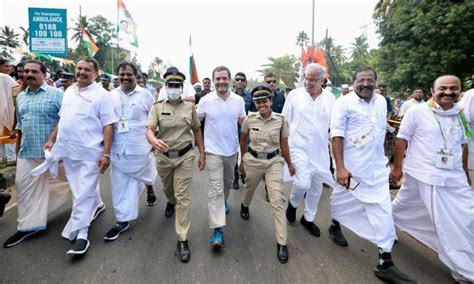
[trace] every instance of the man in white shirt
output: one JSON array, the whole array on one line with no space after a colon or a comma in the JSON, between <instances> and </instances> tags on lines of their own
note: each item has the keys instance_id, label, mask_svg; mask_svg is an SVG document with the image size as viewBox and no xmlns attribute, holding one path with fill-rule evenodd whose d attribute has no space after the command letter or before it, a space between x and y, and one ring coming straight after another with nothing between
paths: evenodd
<instances>
[{"instance_id":1,"label":"man in white shirt","mask_svg":"<svg viewBox=\"0 0 474 284\"><path fill-rule=\"evenodd\" d=\"M424 93L424 92L422 88L416 88L413 92L410 99L403 103L398 114L399 117L401 118L405 115L407 110L412 107L416 105L425 103L424 99L423 101Z\"/></svg>"},{"instance_id":2,"label":"man in white shirt","mask_svg":"<svg viewBox=\"0 0 474 284\"><path fill-rule=\"evenodd\" d=\"M398 134L395 150L395 164L390 178L397 182L405 175L402 187L392 204L395 224L401 230L406 232L438 253L439 258L451 271L452 276L457 283L474 283L474 195L468 182L467 151L467 137L472 135L466 118L457 102L461 89L461 81L456 76L446 75L436 79L431 90L432 97L427 104L416 106L408 110L402 121ZM405 162L403 162L406 146L408 145Z\"/></svg>"},{"instance_id":3,"label":"man in white shirt","mask_svg":"<svg viewBox=\"0 0 474 284\"><path fill-rule=\"evenodd\" d=\"M114 111L111 94L94 81L98 77L99 65L95 59L87 57L81 57L76 66L76 77L77 83L66 90L59 114L60 118L58 125L53 132L45 146L45 150L51 150L54 157L63 159L66 174L73 196L73 206L71 216L62 233L64 238L74 241L67 254L85 254L90 244L88 237L88 232L91 222L106 208L100 197L99 186L99 176L104 173L110 163L110 155L113 133L113 124L118 121Z\"/></svg>"},{"instance_id":4,"label":"man in white shirt","mask_svg":"<svg viewBox=\"0 0 474 284\"><path fill-rule=\"evenodd\" d=\"M111 151L111 169L110 173L111 181L112 198L117 224L103 237L107 241L112 241L118 238L121 233L129 229L129 221L137 219L139 208L139 198L146 185L153 185L156 178L156 162L151 151L151 146L146 139L146 123L153 101L153 96L145 89L137 85L138 68L132 62L121 62L117 68L117 74L121 82L120 86L111 92L114 109L119 121L114 124L113 139Z\"/></svg>"},{"instance_id":5,"label":"man in white shirt","mask_svg":"<svg viewBox=\"0 0 474 284\"><path fill-rule=\"evenodd\" d=\"M474 133L474 89L470 89L464 93L463 97L459 103L460 106L464 108L464 111L469 122L471 133ZM468 164L469 174L471 181L474 180L474 137L468 138ZM471 182L471 188L474 192L474 183Z\"/></svg>"},{"instance_id":6,"label":"man in white shirt","mask_svg":"<svg viewBox=\"0 0 474 284\"><path fill-rule=\"evenodd\" d=\"M391 209L389 187L389 170L384 152L384 143L386 127L387 104L384 97L374 93L377 76L373 69L366 67L361 67L355 71L353 78L354 91L338 99L332 112L331 127L332 146L335 159L337 183L330 200L333 223L329 229L330 236L337 245L347 246L347 242L342 234L339 222L361 237L377 245L379 253L379 262L374 271L375 275L384 281L398 283L414 283L413 279L398 269L392 261L391 252L396 236Z\"/></svg>"},{"instance_id":7,"label":"man in white shirt","mask_svg":"<svg viewBox=\"0 0 474 284\"><path fill-rule=\"evenodd\" d=\"M322 88L326 72L322 66L315 63L306 65L304 77L304 86L290 92L285 103L282 113L287 121L290 129L290 134L288 140L291 157L296 171L293 181L293 185L286 213L287 220L291 223L295 222L297 208L303 199L305 203L304 213L299 222L315 237L320 237L320 230L314 222L319 201L323 187L323 183L333 186L334 180L330 170L330 162L328 150L329 136L328 132L330 123L331 112L336 100L333 94Z\"/></svg>"},{"instance_id":8,"label":"man in white shirt","mask_svg":"<svg viewBox=\"0 0 474 284\"><path fill-rule=\"evenodd\" d=\"M206 157L206 163L209 179L208 205L209 209L210 227L214 232L210 242L213 247L218 248L223 245L223 228L226 223L226 214L228 210L226 201L229 194L229 190L232 186L234 178L234 167L237 160L239 143L237 129L237 123L242 124L245 117L245 104L242 97L229 90L231 74L229 69L224 66L219 66L214 69L212 74L215 87L216 90L201 98L197 110L197 114L200 119L206 119L206 127L204 133L204 137Z\"/></svg>"}]
</instances>

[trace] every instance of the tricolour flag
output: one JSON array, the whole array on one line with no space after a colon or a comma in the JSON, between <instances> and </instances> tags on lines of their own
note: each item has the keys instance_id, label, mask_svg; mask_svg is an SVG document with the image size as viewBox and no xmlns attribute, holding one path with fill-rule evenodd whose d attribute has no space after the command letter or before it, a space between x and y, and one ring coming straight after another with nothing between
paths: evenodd
<instances>
[{"instance_id":1,"label":"tricolour flag","mask_svg":"<svg viewBox=\"0 0 474 284\"><path fill-rule=\"evenodd\" d=\"M189 43L190 52L189 63L189 77L192 85L193 84L199 82L197 71L195 63L194 58L191 47L191 36L190 34Z\"/></svg>"},{"instance_id":2,"label":"tricolour flag","mask_svg":"<svg viewBox=\"0 0 474 284\"><path fill-rule=\"evenodd\" d=\"M117 43L119 47L128 50L133 50L138 48L137 27L135 22L130 13L125 6L122 0L118 0L118 19L116 33L117 31L117 38L118 42Z\"/></svg>"},{"instance_id":3,"label":"tricolour flag","mask_svg":"<svg viewBox=\"0 0 474 284\"><path fill-rule=\"evenodd\" d=\"M82 28L82 34L83 46L87 49L88 53L89 56L92 57L99 51L99 49L89 34L85 29L86 28Z\"/></svg>"}]
</instances>

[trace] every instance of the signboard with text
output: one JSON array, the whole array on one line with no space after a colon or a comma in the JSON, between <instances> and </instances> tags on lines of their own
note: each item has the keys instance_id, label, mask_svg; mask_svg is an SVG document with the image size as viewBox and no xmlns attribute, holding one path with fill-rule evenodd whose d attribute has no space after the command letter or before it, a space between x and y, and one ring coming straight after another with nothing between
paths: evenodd
<instances>
[{"instance_id":1,"label":"signboard with text","mask_svg":"<svg viewBox=\"0 0 474 284\"><path fill-rule=\"evenodd\" d=\"M50 55L63 57L67 56L67 9L35 8L28 8L29 12L29 45L30 51Z\"/></svg>"}]
</instances>

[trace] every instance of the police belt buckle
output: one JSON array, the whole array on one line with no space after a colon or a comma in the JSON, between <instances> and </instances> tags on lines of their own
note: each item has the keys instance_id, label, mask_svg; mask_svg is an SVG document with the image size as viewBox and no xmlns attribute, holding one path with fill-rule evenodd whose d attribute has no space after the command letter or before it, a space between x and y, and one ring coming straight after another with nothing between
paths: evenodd
<instances>
[{"instance_id":1,"label":"police belt buckle","mask_svg":"<svg viewBox=\"0 0 474 284\"><path fill-rule=\"evenodd\" d=\"M178 158L179 156L179 150L174 150L176 151L168 151L167 153L169 158Z\"/></svg>"},{"instance_id":2,"label":"police belt buckle","mask_svg":"<svg viewBox=\"0 0 474 284\"><path fill-rule=\"evenodd\" d=\"M268 155L267 153L257 152L257 158L260 159L267 159Z\"/></svg>"}]
</instances>

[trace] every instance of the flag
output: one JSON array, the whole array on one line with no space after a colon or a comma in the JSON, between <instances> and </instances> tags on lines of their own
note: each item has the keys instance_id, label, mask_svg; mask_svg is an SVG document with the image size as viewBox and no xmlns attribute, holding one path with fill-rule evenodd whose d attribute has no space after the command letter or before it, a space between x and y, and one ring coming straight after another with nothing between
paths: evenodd
<instances>
[{"instance_id":1,"label":"flag","mask_svg":"<svg viewBox=\"0 0 474 284\"><path fill-rule=\"evenodd\" d=\"M117 43L119 47L128 50L134 50L138 48L137 27L135 22L130 13L125 6L122 0L118 0L118 12L116 34L117 32Z\"/></svg>"},{"instance_id":2,"label":"flag","mask_svg":"<svg viewBox=\"0 0 474 284\"><path fill-rule=\"evenodd\" d=\"M193 54L191 48L191 36L190 34L189 41L190 54L189 61L189 77L192 85L193 84L199 82L197 71L195 63Z\"/></svg>"},{"instance_id":3,"label":"flag","mask_svg":"<svg viewBox=\"0 0 474 284\"><path fill-rule=\"evenodd\" d=\"M99 49L89 34L85 29L86 28L82 28L82 34L83 46L87 49L88 53L89 56L92 57L99 51Z\"/></svg>"}]
</instances>

